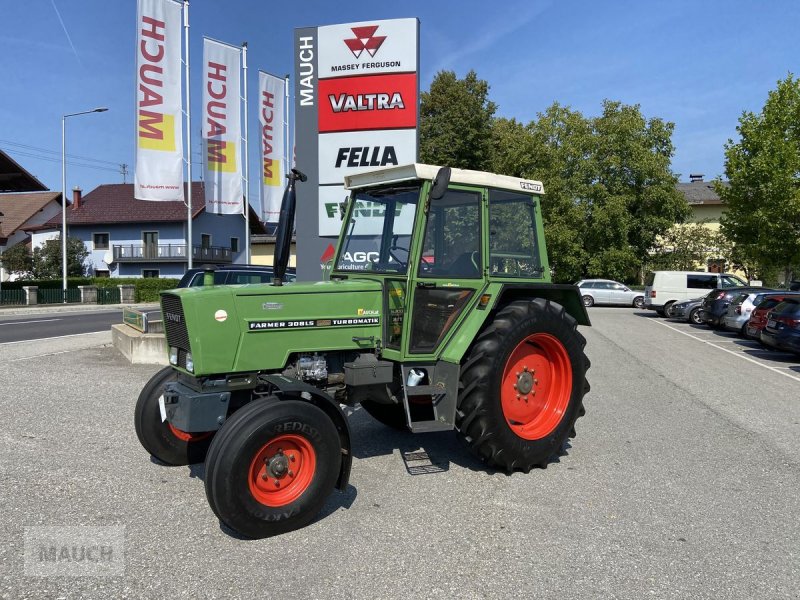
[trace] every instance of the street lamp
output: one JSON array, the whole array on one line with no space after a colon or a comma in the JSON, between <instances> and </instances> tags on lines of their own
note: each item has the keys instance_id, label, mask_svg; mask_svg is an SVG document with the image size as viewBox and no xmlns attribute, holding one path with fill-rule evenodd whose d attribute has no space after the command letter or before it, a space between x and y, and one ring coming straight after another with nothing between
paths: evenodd
<instances>
[{"instance_id":1,"label":"street lamp","mask_svg":"<svg viewBox=\"0 0 800 600\"><path fill-rule=\"evenodd\" d=\"M66 209L67 200L66 191L66 143L65 139L66 131L66 119L69 117L93 113L104 112L109 109L105 107L99 107L94 109L85 111L68 114L62 116L62 230L61 234L62 240L62 279L63 301L65 304L67 300L66 292L67 290L67 232Z\"/></svg>"}]
</instances>

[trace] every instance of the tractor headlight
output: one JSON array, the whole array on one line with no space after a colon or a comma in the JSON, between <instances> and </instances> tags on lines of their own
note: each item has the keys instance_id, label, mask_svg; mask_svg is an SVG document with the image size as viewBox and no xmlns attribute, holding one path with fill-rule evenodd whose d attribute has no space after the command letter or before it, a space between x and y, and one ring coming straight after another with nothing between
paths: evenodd
<instances>
[{"instance_id":1,"label":"tractor headlight","mask_svg":"<svg viewBox=\"0 0 800 600\"><path fill-rule=\"evenodd\" d=\"M177 347L170 347L169 350L169 363L172 365L177 365L178 361L178 351Z\"/></svg>"},{"instance_id":2,"label":"tractor headlight","mask_svg":"<svg viewBox=\"0 0 800 600\"><path fill-rule=\"evenodd\" d=\"M191 352L187 352L186 357L186 370L193 373L194 370L193 359Z\"/></svg>"}]
</instances>

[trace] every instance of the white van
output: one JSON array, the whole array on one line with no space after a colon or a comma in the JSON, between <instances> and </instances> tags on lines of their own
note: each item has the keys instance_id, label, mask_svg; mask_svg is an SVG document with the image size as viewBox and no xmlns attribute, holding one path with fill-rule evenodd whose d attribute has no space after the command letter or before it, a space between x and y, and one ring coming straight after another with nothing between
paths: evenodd
<instances>
[{"instance_id":1,"label":"white van","mask_svg":"<svg viewBox=\"0 0 800 600\"><path fill-rule=\"evenodd\" d=\"M644 308L654 310L661 316L665 315L665 310L674 303L702 297L715 288L729 288L749 285L745 281L733 274L683 271L655 271L648 272L645 279Z\"/></svg>"}]
</instances>

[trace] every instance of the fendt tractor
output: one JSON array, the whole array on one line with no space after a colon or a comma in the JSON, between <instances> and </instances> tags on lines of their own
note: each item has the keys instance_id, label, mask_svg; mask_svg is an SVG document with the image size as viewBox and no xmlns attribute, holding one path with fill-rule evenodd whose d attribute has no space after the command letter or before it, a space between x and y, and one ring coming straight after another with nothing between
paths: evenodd
<instances>
[{"instance_id":1,"label":"fendt tractor","mask_svg":"<svg viewBox=\"0 0 800 600\"><path fill-rule=\"evenodd\" d=\"M510 473L545 466L575 434L575 420L583 415L589 363L577 325L591 324L576 286L551 284L540 206L543 189L541 182L479 172L413 163L345 177L349 198L340 207L343 222L336 253L324 282L282 284L289 255L297 182L307 179L298 171L291 172L284 195L276 242L274 279L271 284L213 285L213 267L205 274L209 285L162 292L161 302L170 365L156 374L142 390L135 409L135 428L143 447L161 462L178 466L205 460L205 491L212 510L223 523L244 536L260 538L304 527L316 516L334 489L345 490L351 469L351 431L341 405L359 406L384 425L422 433L451 430L489 467Z\"/></svg>"}]
</instances>

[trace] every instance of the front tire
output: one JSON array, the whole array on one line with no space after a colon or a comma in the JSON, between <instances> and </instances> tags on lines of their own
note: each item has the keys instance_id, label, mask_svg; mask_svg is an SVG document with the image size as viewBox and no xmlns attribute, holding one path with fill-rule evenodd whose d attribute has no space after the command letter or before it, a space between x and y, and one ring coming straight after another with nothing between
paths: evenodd
<instances>
[{"instance_id":1,"label":"front tire","mask_svg":"<svg viewBox=\"0 0 800 600\"><path fill-rule=\"evenodd\" d=\"M582 298L582 301L585 307L590 307L594 305L594 300L592 296L588 295L584 295Z\"/></svg>"},{"instance_id":2,"label":"front tire","mask_svg":"<svg viewBox=\"0 0 800 600\"><path fill-rule=\"evenodd\" d=\"M694 324L699 325L703 324L700 314L700 308L698 307L691 310L689 316L689 321Z\"/></svg>"},{"instance_id":3,"label":"front tire","mask_svg":"<svg viewBox=\"0 0 800 600\"><path fill-rule=\"evenodd\" d=\"M176 380L176 371L168 366L156 373L148 382L141 391L135 407L134 418L136 434L143 447L158 460L169 465L179 466L203 462L215 432L191 433L179 430L166 421L161 420L159 401L165 384Z\"/></svg>"},{"instance_id":4,"label":"front tire","mask_svg":"<svg viewBox=\"0 0 800 600\"><path fill-rule=\"evenodd\" d=\"M255 401L234 413L214 439L206 463L205 489L210 506L218 518L230 528L247 537L262 538L287 532L305 526L318 514L334 487L340 470L342 453L340 439L333 421L319 408L304 401L266 399Z\"/></svg>"},{"instance_id":5,"label":"front tire","mask_svg":"<svg viewBox=\"0 0 800 600\"><path fill-rule=\"evenodd\" d=\"M663 312L663 316L667 318L674 318L674 315L672 310L674 305L674 302L668 302L668 303L664 305Z\"/></svg>"},{"instance_id":6,"label":"front tire","mask_svg":"<svg viewBox=\"0 0 800 600\"><path fill-rule=\"evenodd\" d=\"M480 334L469 351L462 369L461 380L462 390L456 415L456 425L460 437L478 457L489 465L509 472L520 470L527 472L534 466L545 467L552 456L560 451L568 438L574 435L574 422L584 414L583 395L589 389L584 377L590 363L584 353L585 339L577 330L577 322L558 304L541 298L530 301L516 301L503 308Z\"/></svg>"}]
</instances>

